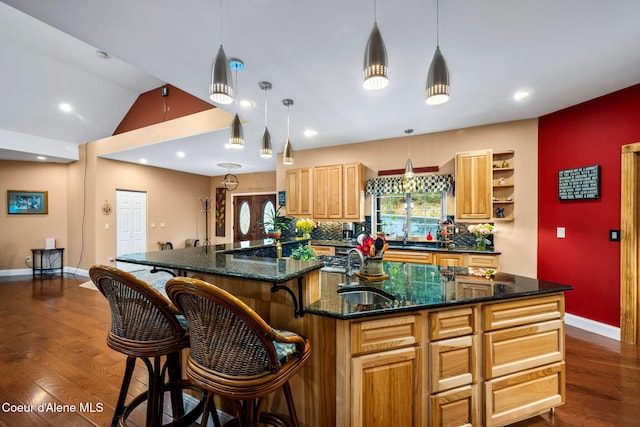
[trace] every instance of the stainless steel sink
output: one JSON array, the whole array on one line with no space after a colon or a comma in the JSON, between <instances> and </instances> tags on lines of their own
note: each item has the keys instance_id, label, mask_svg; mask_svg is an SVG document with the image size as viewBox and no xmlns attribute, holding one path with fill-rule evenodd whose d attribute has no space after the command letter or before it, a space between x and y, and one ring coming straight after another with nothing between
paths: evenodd
<instances>
[{"instance_id":1,"label":"stainless steel sink","mask_svg":"<svg viewBox=\"0 0 640 427\"><path fill-rule=\"evenodd\" d=\"M338 290L338 294L344 298L348 303L353 304L371 305L376 304L385 304L392 303L396 298L385 292L374 288L358 287L353 287L351 288L343 288Z\"/></svg>"}]
</instances>

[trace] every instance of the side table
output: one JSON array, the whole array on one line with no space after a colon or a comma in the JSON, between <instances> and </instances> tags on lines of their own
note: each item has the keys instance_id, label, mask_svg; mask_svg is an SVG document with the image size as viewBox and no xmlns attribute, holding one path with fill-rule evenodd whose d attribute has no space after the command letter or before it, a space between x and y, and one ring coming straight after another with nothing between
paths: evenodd
<instances>
[{"instance_id":1,"label":"side table","mask_svg":"<svg viewBox=\"0 0 640 427\"><path fill-rule=\"evenodd\" d=\"M64 248L54 248L52 249L32 249L32 259L33 265L32 270L34 279L38 275L41 277L46 274L59 273L62 278L64 265L63 256Z\"/></svg>"}]
</instances>

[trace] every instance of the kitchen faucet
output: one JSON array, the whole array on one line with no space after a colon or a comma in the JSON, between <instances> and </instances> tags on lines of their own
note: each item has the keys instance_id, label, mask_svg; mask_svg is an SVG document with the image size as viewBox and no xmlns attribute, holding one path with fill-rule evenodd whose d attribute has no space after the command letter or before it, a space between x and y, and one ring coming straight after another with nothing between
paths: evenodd
<instances>
[{"instance_id":1,"label":"kitchen faucet","mask_svg":"<svg viewBox=\"0 0 640 427\"><path fill-rule=\"evenodd\" d=\"M351 263L352 254L355 253L358 255L360 262L361 267L364 263L364 257L362 253L357 249L353 248L353 249L348 250L347 255L346 279L347 283L349 283L351 278L353 277L355 273L354 272Z\"/></svg>"}]
</instances>

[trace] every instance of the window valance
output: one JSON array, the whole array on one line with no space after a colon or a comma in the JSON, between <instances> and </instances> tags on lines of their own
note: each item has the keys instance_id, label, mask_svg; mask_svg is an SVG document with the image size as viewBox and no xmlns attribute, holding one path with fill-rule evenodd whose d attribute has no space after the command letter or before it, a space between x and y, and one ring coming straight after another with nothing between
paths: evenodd
<instances>
[{"instance_id":1,"label":"window valance","mask_svg":"<svg viewBox=\"0 0 640 427\"><path fill-rule=\"evenodd\" d=\"M366 195L380 195L399 194L415 192L432 192L451 191L453 187L453 176L449 174L443 174L441 175L422 175L411 178L397 177L373 178L368 180L366 186Z\"/></svg>"}]
</instances>

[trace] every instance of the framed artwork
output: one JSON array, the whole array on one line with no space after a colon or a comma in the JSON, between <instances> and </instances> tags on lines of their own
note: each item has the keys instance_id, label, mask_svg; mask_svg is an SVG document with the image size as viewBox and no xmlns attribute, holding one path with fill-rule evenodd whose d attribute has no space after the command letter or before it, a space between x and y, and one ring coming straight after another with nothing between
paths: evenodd
<instances>
[{"instance_id":1,"label":"framed artwork","mask_svg":"<svg viewBox=\"0 0 640 427\"><path fill-rule=\"evenodd\" d=\"M215 203L215 218L216 222L215 235L225 237L226 221L226 188L216 188Z\"/></svg>"},{"instance_id":2,"label":"framed artwork","mask_svg":"<svg viewBox=\"0 0 640 427\"><path fill-rule=\"evenodd\" d=\"M7 190L7 198L8 214L48 214L48 191L23 191Z\"/></svg>"}]
</instances>

